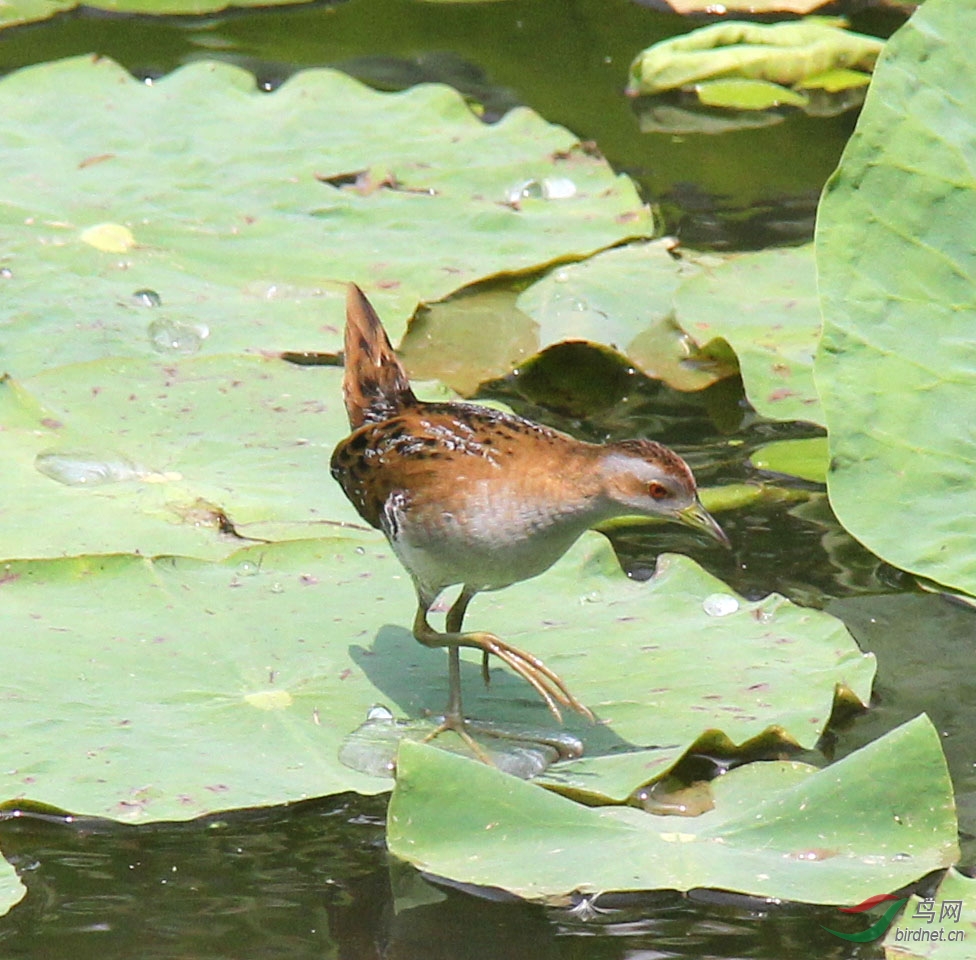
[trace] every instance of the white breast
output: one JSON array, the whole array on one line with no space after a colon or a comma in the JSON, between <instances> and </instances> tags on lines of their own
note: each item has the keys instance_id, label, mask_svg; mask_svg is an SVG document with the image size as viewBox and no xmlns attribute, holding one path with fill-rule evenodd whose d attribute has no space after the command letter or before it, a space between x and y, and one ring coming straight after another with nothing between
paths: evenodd
<instances>
[{"instance_id":1,"label":"white breast","mask_svg":"<svg viewBox=\"0 0 976 960\"><path fill-rule=\"evenodd\" d=\"M384 508L384 531L402 564L428 593L435 594L449 585L462 583L474 590L495 590L538 575L554 563L590 525L591 519L576 512L561 515L551 509L551 504L536 503L517 497L491 497L492 489L488 483L472 483L465 507L467 522L462 526L451 513L443 512L433 528L420 527L412 518L401 495L391 494Z\"/></svg>"}]
</instances>

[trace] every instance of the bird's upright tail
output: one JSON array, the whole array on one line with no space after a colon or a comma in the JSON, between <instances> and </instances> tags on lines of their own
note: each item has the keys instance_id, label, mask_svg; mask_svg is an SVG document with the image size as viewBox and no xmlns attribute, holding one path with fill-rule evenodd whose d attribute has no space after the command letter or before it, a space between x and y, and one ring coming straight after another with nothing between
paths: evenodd
<instances>
[{"instance_id":1,"label":"bird's upright tail","mask_svg":"<svg viewBox=\"0 0 976 960\"><path fill-rule=\"evenodd\" d=\"M354 431L365 423L380 422L388 419L417 402L405 372L394 352L380 320L367 298L357 285L350 283L347 288L343 394L350 426Z\"/></svg>"}]
</instances>

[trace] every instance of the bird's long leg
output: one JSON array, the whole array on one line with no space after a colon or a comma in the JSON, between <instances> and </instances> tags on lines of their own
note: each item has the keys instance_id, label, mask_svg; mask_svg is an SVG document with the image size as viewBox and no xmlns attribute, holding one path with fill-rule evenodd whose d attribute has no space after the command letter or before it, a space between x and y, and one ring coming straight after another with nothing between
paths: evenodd
<instances>
[{"instance_id":1,"label":"bird's long leg","mask_svg":"<svg viewBox=\"0 0 976 960\"><path fill-rule=\"evenodd\" d=\"M465 586L454 603L449 610L446 617L446 629L448 633L460 633L467 608L477 591L471 590ZM485 649L482 659L482 678L486 687L490 685L489 659L490 653Z\"/></svg>"},{"instance_id":2,"label":"bird's long leg","mask_svg":"<svg viewBox=\"0 0 976 960\"><path fill-rule=\"evenodd\" d=\"M494 765L489 756L468 732L463 713L461 689L459 645L448 642L437 646L447 646L449 674L449 697L443 721L438 727L424 738L425 743L447 730L452 730L464 741L478 758L487 764ZM414 636L422 642L421 635L433 635L447 638L448 634L439 634L431 628L426 618L428 604L420 597L414 625ZM429 646L436 645L424 643Z\"/></svg>"},{"instance_id":3,"label":"bird's long leg","mask_svg":"<svg viewBox=\"0 0 976 960\"><path fill-rule=\"evenodd\" d=\"M573 696L559 676L544 664L541 659L502 640L493 634L485 632L462 632L454 631L442 632L432 629L427 620L428 605L421 597L414 623L414 637L427 647L447 647L456 654L457 648L464 647L479 649L485 654L492 654L498 657L535 689L557 720L563 720L557 703L575 710L588 718L593 719L591 711ZM450 704L458 707L457 719L463 727L463 718L460 714L460 676L458 671L456 679L452 672ZM459 617L451 616L451 624L461 618L469 598L459 608Z\"/></svg>"},{"instance_id":4,"label":"bird's long leg","mask_svg":"<svg viewBox=\"0 0 976 960\"><path fill-rule=\"evenodd\" d=\"M456 600L449 610L446 616L446 631L449 633L460 633L462 627L463 619L469 604L475 595L477 591L464 587Z\"/></svg>"}]
</instances>

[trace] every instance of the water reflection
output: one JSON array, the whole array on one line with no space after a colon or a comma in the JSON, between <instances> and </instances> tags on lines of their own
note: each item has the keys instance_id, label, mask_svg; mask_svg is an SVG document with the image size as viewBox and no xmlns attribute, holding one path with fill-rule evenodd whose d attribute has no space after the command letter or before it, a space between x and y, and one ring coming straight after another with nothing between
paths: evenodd
<instances>
[{"instance_id":1,"label":"water reflection","mask_svg":"<svg viewBox=\"0 0 976 960\"><path fill-rule=\"evenodd\" d=\"M384 799L345 796L284 807L209 817L194 822L128 828L89 820L67 824L53 817L0 819L0 843L30 889L27 898L0 921L0 952L4 957L141 958L247 958L383 960L451 960L570 958L772 958L793 957L846 958L878 956L877 949L842 943L820 928L819 923L845 924L838 911L705 891L587 895L550 908L514 901L508 896L429 883L409 867L390 869L383 845Z\"/></svg>"}]
</instances>

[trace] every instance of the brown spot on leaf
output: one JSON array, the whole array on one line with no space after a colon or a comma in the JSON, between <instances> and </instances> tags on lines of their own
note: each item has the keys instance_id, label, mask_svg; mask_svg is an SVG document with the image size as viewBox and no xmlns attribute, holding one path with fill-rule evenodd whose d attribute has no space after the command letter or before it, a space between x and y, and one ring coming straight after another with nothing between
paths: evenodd
<instances>
[{"instance_id":1,"label":"brown spot on leaf","mask_svg":"<svg viewBox=\"0 0 976 960\"><path fill-rule=\"evenodd\" d=\"M94 155L83 159L78 165L78 169L84 169L116 158L116 154L112 153L103 153L105 154Z\"/></svg>"}]
</instances>

